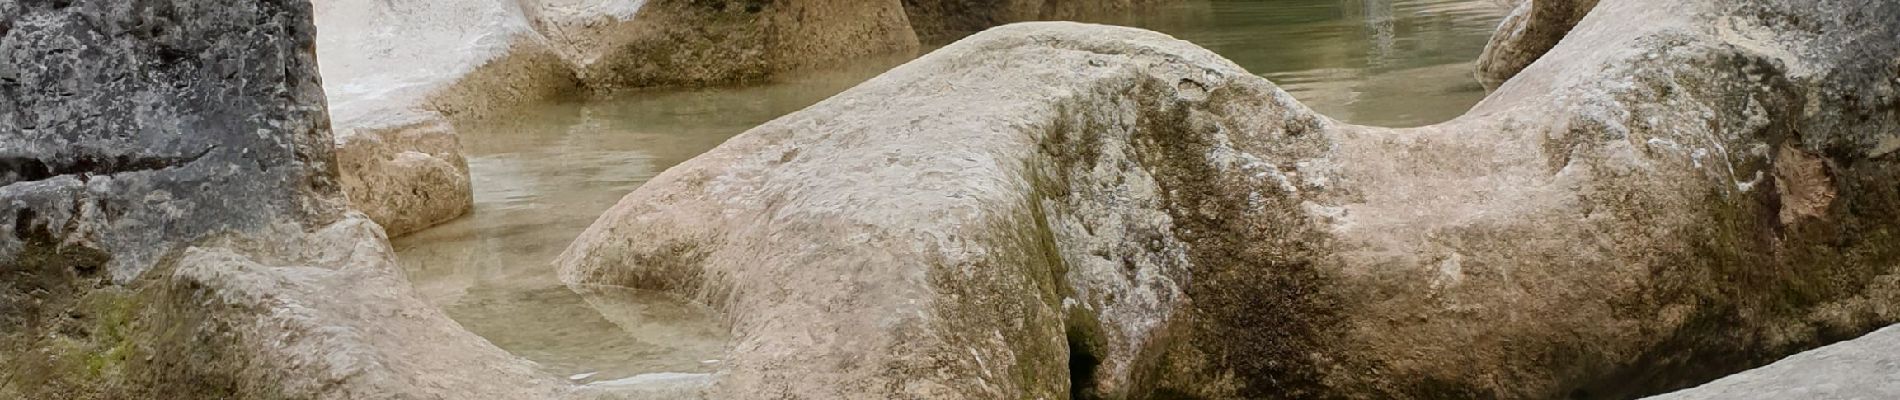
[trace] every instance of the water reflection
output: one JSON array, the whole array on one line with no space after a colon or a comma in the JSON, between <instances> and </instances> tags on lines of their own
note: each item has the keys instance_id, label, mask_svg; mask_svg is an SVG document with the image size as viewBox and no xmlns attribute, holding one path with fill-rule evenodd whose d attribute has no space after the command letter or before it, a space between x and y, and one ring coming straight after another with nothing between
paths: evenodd
<instances>
[{"instance_id":1,"label":"water reflection","mask_svg":"<svg viewBox=\"0 0 1900 400\"><path fill-rule=\"evenodd\" d=\"M394 241L402 262L419 291L460 323L501 347L539 363L550 372L588 382L627 381L622 378L712 371L724 352L726 329L705 309L666 295L605 288L578 294L559 284L549 263L589 224L622 196L660 172L716 146L735 134L833 95L904 60L878 59L841 65L837 70L755 87L639 92L531 106L507 118L459 126L475 187L475 210L468 217ZM1190 1L1155 12L1110 21L1158 30L1207 47L1272 80L1318 110L1347 121L1391 126L1420 125L1453 118L1484 95L1468 71L1502 12L1491 0L1277 0L1260 2Z\"/></svg>"},{"instance_id":2,"label":"water reflection","mask_svg":"<svg viewBox=\"0 0 1900 400\"><path fill-rule=\"evenodd\" d=\"M1221 1L1185 2L1160 11L1111 21L1160 31L1207 48L1268 79L1322 113L1347 122L1397 127L1426 125L1455 118L1484 97L1484 91L1471 75L1473 63L1506 10L1492 0L1274 0L1270 1Z\"/></svg>"},{"instance_id":3,"label":"water reflection","mask_svg":"<svg viewBox=\"0 0 1900 400\"><path fill-rule=\"evenodd\" d=\"M571 100L531 106L508 118L458 125L473 179L475 208L469 216L394 241L401 263L422 295L472 331L500 347L541 364L548 372L583 382L609 382L654 372L710 372L724 352L728 332L710 311L670 295L599 287L578 294L557 281L550 263L585 227L632 189L665 169L710 149L735 134L814 103L887 69L903 59L870 60L841 70L803 76L783 83L756 87L628 93L607 98Z\"/></svg>"}]
</instances>

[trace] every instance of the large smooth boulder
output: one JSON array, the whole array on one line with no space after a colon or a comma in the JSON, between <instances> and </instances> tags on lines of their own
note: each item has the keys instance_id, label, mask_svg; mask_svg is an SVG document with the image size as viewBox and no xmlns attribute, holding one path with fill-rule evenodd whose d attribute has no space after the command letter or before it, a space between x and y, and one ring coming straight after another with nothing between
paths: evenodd
<instances>
[{"instance_id":1,"label":"large smooth boulder","mask_svg":"<svg viewBox=\"0 0 1900 400\"><path fill-rule=\"evenodd\" d=\"M919 45L897 0L799 0L777 1L739 0L541 0L536 10L541 28L589 87L612 88L719 84L765 80L778 73L823 66L858 57L916 51Z\"/></svg>"},{"instance_id":2,"label":"large smooth boulder","mask_svg":"<svg viewBox=\"0 0 1900 400\"><path fill-rule=\"evenodd\" d=\"M1600 0L1516 0L1507 5L1512 9L1488 43L1476 64L1476 78L1488 90L1493 90L1523 70L1557 45L1597 4Z\"/></svg>"},{"instance_id":3,"label":"large smooth boulder","mask_svg":"<svg viewBox=\"0 0 1900 400\"><path fill-rule=\"evenodd\" d=\"M399 235L442 223L466 213L472 208L472 194L467 167L451 120L483 119L513 106L571 92L576 85L571 71L533 28L528 14L516 0L438 1L412 0L314 0L318 33L317 51L334 124L343 187L353 205L383 226L392 235Z\"/></svg>"},{"instance_id":4,"label":"large smooth boulder","mask_svg":"<svg viewBox=\"0 0 1900 400\"><path fill-rule=\"evenodd\" d=\"M1900 398L1900 357L1900 327L1889 327L1856 339L1835 344L1799 354L1763 367L1734 375L1695 388L1654 397L1655 400L1761 400L1792 399L1881 399Z\"/></svg>"},{"instance_id":5,"label":"large smooth boulder","mask_svg":"<svg viewBox=\"0 0 1900 400\"><path fill-rule=\"evenodd\" d=\"M64 2L0 2L0 89L0 399L55 399L262 398L271 399L540 399L601 394L571 387L478 338L417 297L397 266L380 227L347 208L340 186L317 63L311 5L303 0L77 0Z\"/></svg>"},{"instance_id":6,"label":"large smooth boulder","mask_svg":"<svg viewBox=\"0 0 1900 400\"><path fill-rule=\"evenodd\" d=\"M1020 24L979 33L800 112L773 121L668 171L631 193L582 235L557 262L567 283L671 290L712 305L730 319L736 343L708 397L735 399L794 398L1202 397L1211 398L1624 398L1685 387L1900 320L1900 191L1895 190L1900 144L1900 3L1872 0L1605 0L1560 44L1463 118L1408 130L1352 126L1315 114L1271 84L1201 48L1146 31L1064 23Z\"/></svg>"}]
</instances>

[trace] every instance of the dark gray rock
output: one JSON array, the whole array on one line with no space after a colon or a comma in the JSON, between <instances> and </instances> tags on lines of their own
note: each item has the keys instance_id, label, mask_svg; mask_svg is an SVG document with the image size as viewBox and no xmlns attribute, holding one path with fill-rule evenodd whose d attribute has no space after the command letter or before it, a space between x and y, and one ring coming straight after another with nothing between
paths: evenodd
<instances>
[{"instance_id":1,"label":"dark gray rock","mask_svg":"<svg viewBox=\"0 0 1900 400\"><path fill-rule=\"evenodd\" d=\"M0 399L129 399L188 398L253 399L547 399L571 393L562 383L473 335L418 298L401 274L380 228L344 206L313 47L312 7L306 0L38 0L0 2Z\"/></svg>"},{"instance_id":2,"label":"dark gray rock","mask_svg":"<svg viewBox=\"0 0 1900 400\"><path fill-rule=\"evenodd\" d=\"M105 265L81 272L85 275L102 274L121 284L136 278L169 250L212 234L252 231L274 223L323 224L340 213L322 90L311 51L314 36L308 3L297 0L241 1L80 0L8 2L0 7L0 228L0 260L15 260L29 246L52 244L64 249L88 248L112 255Z\"/></svg>"},{"instance_id":3,"label":"dark gray rock","mask_svg":"<svg viewBox=\"0 0 1900 400\"><path fill-rule=\"evenodd\" d=\"M213 236L254 234L278 225L315 226L340 218L342 210L331 159L331 141L312 49L313 33L308 2L298 0L154 1L84 0L0 2L0 275L0 351L11 368L2 387L46 390L62 379L99 380L98 372L114 370L132 351L129 322L150 298L122 289L188 245ZM85 359L92 377L36 367L71 363L73 358Z\"/></svg>"}]
</instances>

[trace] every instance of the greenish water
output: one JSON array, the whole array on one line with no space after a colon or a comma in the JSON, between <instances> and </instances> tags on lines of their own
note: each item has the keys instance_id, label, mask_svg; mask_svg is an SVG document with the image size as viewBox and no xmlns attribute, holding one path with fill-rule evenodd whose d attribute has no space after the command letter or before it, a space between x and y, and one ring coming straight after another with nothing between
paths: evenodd
<instances>
[{"instance_id":1,"label":"greenish water","mask_svg":"<svg viewBox=\"0 0 1900 400\"><path fill-rule=\"evenodd\" d=\"M1472 76L1473 65L1495 27L1507 11L1494 0L1271 0L1246 2L1238 1L1189 2L1113 22L1160 31L1209 49L1270 80L1316 110L1337 119L1360 124L1399 127L1427 125L1455 118L1483 98L1484 90Z\"/></svg>"},{"instance_id":2,"label":"greenish water","mask_svg":"<svg viewBox=\"0 0 1900 400\"><path fill-rule=\"evenodd\" d=\"M469 329L505 349L541 364L547 371L582 382L608 381L643 374L716 371L728 340L724 324L704 308L667 295L614 289L569 290L556 280L551 261L588 225L621 197L665 169L697 155L750 128L822 100L905 60L878 58L760 86L679 91L651 91L530 106L509 117L459 126L475 187L475 210L469 216L394 241L403 265L421 294ZM1154 29L1207 47L1266 77L1320 111L1349 122L1391 126L1423 125L1454 118L1482 98L1484 92L1470 76L1471 64L1504 11L1491 0L1276 0L1257 2L1189 2L1108 22Z\"/></svg>"}]
</instances>

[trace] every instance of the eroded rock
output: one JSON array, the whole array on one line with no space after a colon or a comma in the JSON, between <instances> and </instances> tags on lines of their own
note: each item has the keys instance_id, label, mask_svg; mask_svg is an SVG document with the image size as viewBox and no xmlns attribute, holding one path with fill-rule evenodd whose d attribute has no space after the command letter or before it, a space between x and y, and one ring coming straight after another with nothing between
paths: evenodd
<instances>
[{"instance_id":1,"label":"eroded rock","mask_svg":"<svg viewBox=\"0 0 1900 400\"><path fill-rule=\"evenodd\" d=\"M0 7L0 36L0 131L0 228L0 260L13 260L31 244L110 254L110 260L87 274L121 284L133 280L159 262L171 244L193 242L218 232L259 228L287 219L321 226L341 215L330 147L331 139L309 41L308 5L294 1L242 1L167 3L76 1L59 8L50 3L11 3Z\"/></svg>"},{"instance_id":2,"label":"eroded rock","mask_svg":"<svg viewBox=\"0 0 1900 400\"><path fill-rule=\"evenodd\" d=\"M542 0L537 9L540 26L588 86L603 88L704 85L764 80L779 72L816 67L856 57L915 51L919 45L897 0L805 0L783 1L737 0L698 1L680 0Z\"/></svg>"},{"instance_id":3,"label":"eroded rock","mask_svg":"<svg viewBox=\"0 0 1900 400\"><path fill-rule=\"evenodd\" d=\"M1478 60L1476 76L1481 84L1488 90L1493 90L1537 60L1554 47L1595 7L1599 0L1519 0L1510 3L1511 13L1507 15Z\"/></svg>"},{"instance_id":4,"label":"eroded rock","mask_svg":"<svg viewBox=\"0 0 1900 400\"><path fill-rule=\"evenodd\" d=\"M708 394L713 398L973 398L1065 396L1255 398L1292 397L1623 398L1680 388L1900 320L1900 246L1889 233L1900 224L1900 197L1891 183L1900 170L1885 145L1900 128L1894 92L1900 81L1900 4L1871 0L1703 0L1676 2L1604 0L1570 36L1463 118L1423 128L1391 129L1346 125L1313 113L1261 78L1190 44L1138 30L1061 23L1018 24L975 35L810 108L755 129L642 185L596 223L558 261L566 282L680 291L728 313L737 345Z\"/></svg>"},{"instance_id":5,"label":"eroded rock","mask_svg":"<svg viewBox=\"0 0 1900 400\"><path fill-rule=\"evenodd\" d=\"M473 207L469 176L451 120L481 119L512 106L571 92L576 85L571 72L532 25L525 9L516 1L322 0L314 1L319 35L317 48L334 123L343 186L354 207L369 215L394 236L442 223L468 212Z\"/></svg>"},{"instance_id":6,"label":"eroded rock","mask_svg":"<svg viewBox=\"0 0 1900 400\"><path fill-rule=\"evenodd\" d=\"M311 4L300 0L202 0L158 1L0 2L0 178L0 366L0 398L66 399L195 398L342 399L551 398L581 394L473 335L416 297L394 262L381 228L348 209L341 191L317 64Z\"/></svg>"}]
</instances>

